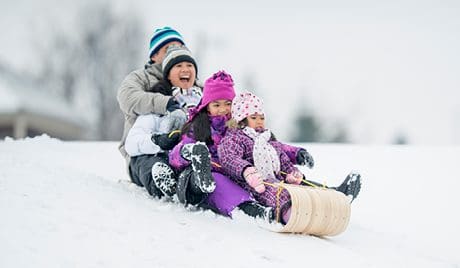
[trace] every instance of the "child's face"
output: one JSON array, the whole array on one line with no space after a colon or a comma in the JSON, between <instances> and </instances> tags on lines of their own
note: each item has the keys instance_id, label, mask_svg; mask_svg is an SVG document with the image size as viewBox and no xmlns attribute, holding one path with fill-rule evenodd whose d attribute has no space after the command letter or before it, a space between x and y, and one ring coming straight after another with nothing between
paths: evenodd
<instances>
[{"instance_id":1,"label":"child's face","mask_svg":"<svg viewBox=\"0 0 460 268\"><path fill-rule=\"evenodd\" d=\"M182 88L183 89L188 89L190 88L194 85L196 77L196 72L195 67L192 63L184 61L176 64L172 67L168 75L168 78L173 86Z\"/></svg>"},{"instance_id":2,"label":"child's face","mask_svg":"<svg viewBox=\"0 0 460 268\"><path fill-rule=\"evenodd\" d=\"M265 127L265 117L264 115L256 114L252 114L246 118L248 127L255 129L261 128L264 129Z\"/></svg>"},{"instance_id":3,"label":"child's face","mask_svg":"<svg viewBox=\"0 0 460 268\"><path fill-rule=\"evenodd\" d=\"M230 114L232 102L228 100L215 100L217 101L210 102L207 107L208 112L211 116L224 115Z\"/></svg>"}]
</instances>

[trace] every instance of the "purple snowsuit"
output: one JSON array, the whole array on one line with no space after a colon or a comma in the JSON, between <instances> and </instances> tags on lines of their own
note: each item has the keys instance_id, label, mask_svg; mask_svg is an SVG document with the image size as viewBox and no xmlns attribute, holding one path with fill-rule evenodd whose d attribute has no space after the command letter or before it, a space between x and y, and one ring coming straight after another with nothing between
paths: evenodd
<instances>
[{"instance_id":1,"label":"purple snowsuit","mask_svg":"<svg viewBox=\"0 0 460 268\"><path fill-rule=\"evenodd\" d=\"M218 147L218 156L221 161L224 172L227 175L238 184L248 191L251 192L257 201L266 206L277 208L277 194L278 188L269 185L265 185L266 189L263 193L257 193L246 181L243 176L243 172L246 167L254 166L253 152L254 144L254 140L248 136L240 129L229 129ZM280 159L280 170L287 173L290 173L295 170L294 163L296 154L301 148L285 144L271 139L269 142L275 149ZM290 207L290 196L287 190L283 189L279 197L279 205L281 216L284 211ZM274 179L265 181L271 183L283 180L282 174L276 174L277 180Z\"/></svg>"},{"instance_id":2,"label":"purple snowsuit","mask_svg":"<svg viewBox=\"0 0 460 268\"><path fill-rule=\"evenodd\" d=\"M231 216L231 212L239 205L248 201L254 201L254 198L246 191L226 176L222 174L221 164L217 156L217 148L227 129L225 125L226 119L219 117L214 117L210 119L211 127L211 137L213 141L213 145L208 146L212 163L211 169L216 185L214 192L210 193L205 201L209 205L214 208L220 213L224 215ZM193 138L193 133L184 133L181 140L170 152L169 155L169 164L180 172L190 165L190 162L181 156L180 151L185 144L194 143L197 141Z\"/></svg>"}]
</instances>

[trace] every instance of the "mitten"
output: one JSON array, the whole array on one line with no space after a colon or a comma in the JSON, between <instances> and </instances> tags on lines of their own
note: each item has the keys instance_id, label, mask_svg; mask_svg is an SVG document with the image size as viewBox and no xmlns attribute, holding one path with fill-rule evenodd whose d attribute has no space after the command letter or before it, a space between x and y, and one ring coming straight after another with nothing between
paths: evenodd
<instances>
[{"instance_id":1,"label":"mitten","mask_svg":"<svg viewBox=\"0 0 460 268\"><path fill-rule=\"evenodd\" d=\"M161 149L166 150L170 150L179 142L180 136L180 131L171 131L170 133L162 134L154 134L152 135L151 140L161 148Z\"/></svg>"},{"instance_id":2,"label":"mitten","mask_svg":"<svg viewBox=\"0 0 460 268\"><path fill-rule=\"evenodd\" d=\"M307 165L310 169L314 167L314 161L312 156L304 149L300 149L297 154L296 156L296 160L298 165Z\"/></svg>"},{"instance_id":3,"label":"mitten","mask_svg":"<svg viewBox=\"0 0 460 268\"><path fill-rule=\"evenodd\" d=\"M263 183L263 179L262 177L255 167L249 167L244 170L243 175L244 178L249 185L250 186L255 189L255 191L259 193L263 193L265 190L265 186Z\"/></svg>"},{"instance_id":4,"label":"mitten","mask_svg":"<svg viewBox=\"0 0 460 268\"><path fill-rule=\"evenodd\" d=\"M166 106L166 110L170 112L175 111L173 110L181 109L180 105L179 104L175 99L176 98L172 97L168 100L168 102Z\"/></svg>"},{"instance_id":5,"label":"mitten","mask_svg":"<svg viewBox=\"0 0 460 268\"><path fill-rule=\"evenodd\" d=\"M286 181L291 184L295 184L299 185L301 182L303 178L303 174L298 170L296 170L292 172L286 175Z\"/></svg>"}]
</instances>

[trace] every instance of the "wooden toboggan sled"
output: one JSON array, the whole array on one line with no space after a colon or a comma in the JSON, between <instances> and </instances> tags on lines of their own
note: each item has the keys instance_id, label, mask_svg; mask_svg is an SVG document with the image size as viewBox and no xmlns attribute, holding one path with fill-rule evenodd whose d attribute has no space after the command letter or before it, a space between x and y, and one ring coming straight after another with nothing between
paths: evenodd
<instances>
[{"instance_id":1,"label":"wooden toboggan sled","mask_svg":"<svg viewBox=\"0 0 460 268\"><path fill-rule=\"evenodd\" d=\"M273 230L277 232L288 233L299 233L320 236L332 236L340 234L347 228L351 213L350 198L340 192L322 187L314 187L281 183L276 183L275 186L286 189L290 193L292 204L291 211L291 215L288 223L281 228Z\"/></svg>"}]
</instances>

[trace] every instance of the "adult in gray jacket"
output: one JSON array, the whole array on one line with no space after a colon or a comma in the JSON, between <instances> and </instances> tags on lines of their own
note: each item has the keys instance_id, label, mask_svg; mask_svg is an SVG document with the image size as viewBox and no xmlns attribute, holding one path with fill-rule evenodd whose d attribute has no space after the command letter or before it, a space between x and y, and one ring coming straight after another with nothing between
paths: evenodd
<instances>
[{"instance_id":1,"label":"adult in gray jacket","mask_svg":"<svg viewBox=\"0 0 460 268\"><path fill-rule=\"evenodd\" d=\"M168 155L168 151L174 147L179 141L180 135L180 130L186 121L187 117L185 109L189 107L197 106L201 99L201 89L195 85L197 70L196 63L189 50L184 46L180 46L170 45L162 63L163 71L163 78L153 87L151 91L174 97L178 103L184 110L178 109L165 115L161 115L152 113L138 116L134 124L128 133L125 143L125 149L131 158L129 166L132 181L138 185L145 187L152 196L160 197L164 195L169 196L173 196L176 192L177 179L173 170L169 165Z\"/></svg>"},{"instance_id":2,"label":"adult in gray jacket","mask_svg":"<svg viewBox=\"0 0 460 268\"><path fill-rule=\"evenodd\" d=\"M137 117L141 115L153 113L162 115L168 111L172 111L179 108L179 106L172 96L168 96L160 93L151 92L151 88L160 80L163 78L162 66L161 65L167 49L170 45L184 45L183 39L180 33L169 27L164 27L155 30L150 42L149 61L145 64L144 68L139 69L132 72L124 79L118 91L117 98L121 111L123 112L125 121L123 135L119 147L120 152L126 160L129 169L129 164L130 158L125 149L125 142L127 134L132 127Z\"/></svg>"}]
</instances>

